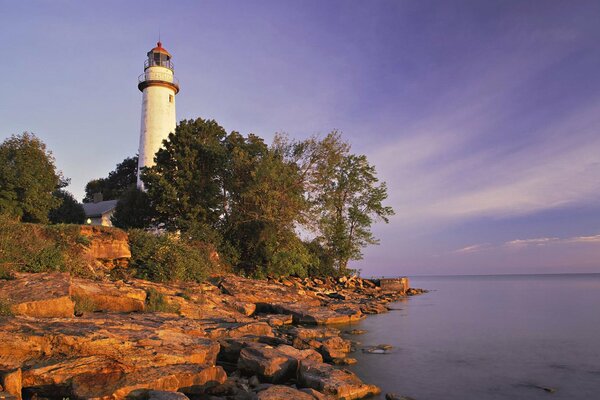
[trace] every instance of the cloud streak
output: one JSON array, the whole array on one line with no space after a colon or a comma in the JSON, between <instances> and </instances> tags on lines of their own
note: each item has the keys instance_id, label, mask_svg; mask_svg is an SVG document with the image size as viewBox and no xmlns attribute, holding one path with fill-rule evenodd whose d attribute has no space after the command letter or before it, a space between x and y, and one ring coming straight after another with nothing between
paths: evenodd
<instances>
[{"instance_id":1,"label":"cloud streak","mask_svg":"<svg viewBox=\"0 0 600 400\"><path fill-rule=\"evenodd\" d=\"M493 250L504 249L522 249L534 247L542 247L559 245L580 244L595 245L600 243L600 234L595 235L585 236L576 236L563 238L553 237L545 237L522 239L515 239L494 245L489 243L473 244L451 251L450 254L462 255L476 253Z\"/></svg>"}]
</instances>

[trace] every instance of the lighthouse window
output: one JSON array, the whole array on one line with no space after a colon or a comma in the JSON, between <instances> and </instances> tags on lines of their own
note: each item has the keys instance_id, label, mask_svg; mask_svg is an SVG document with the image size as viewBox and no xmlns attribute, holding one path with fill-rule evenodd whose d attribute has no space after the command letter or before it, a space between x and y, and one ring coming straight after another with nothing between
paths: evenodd
<instances>
[{"instance_id":1,"label":"lighthouse window","mask_svg":"<svg viewBox=\"0 0 600 400\"><path fill-rule=\"evenodd\" d=\"M172 103L173 103L174 97L173 95L169 95L169 102Z\"/></svg>"}]
</instances>

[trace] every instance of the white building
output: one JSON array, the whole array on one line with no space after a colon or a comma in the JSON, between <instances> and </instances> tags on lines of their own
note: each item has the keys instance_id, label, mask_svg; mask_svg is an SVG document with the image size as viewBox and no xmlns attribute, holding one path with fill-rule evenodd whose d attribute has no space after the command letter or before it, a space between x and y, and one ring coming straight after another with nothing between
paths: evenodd
<instances>
[{"instance_id":1,"label":"white building","mask_svg":"<svg viewBox=\"0 0 600 400\"><path fill-rule=\"evenodd\" d=\"M86 217L85 225L89 225L112 226L111 218L114 213L115 212L118 200L110 200L106 201L98 200L92 203L83 203L83 207Z\"/></svg>"},{"instance_id":2,"label":"white building","mask_svg":"<svg viewBox=\"0 0 600 400\"><path fill-rule=\"evenodd\" d=\"M163 140L168 138L169 133L175 132L176 123L175 96L179 91L179 86L174 74L174 68L170 54L159 41L156 47L149 51L144 66L144 73L139 76L138 89L143 92L139 154L137 186L143 190L143 183L140 178L141 168L154 165L154 156L162 144Z\"/></svg>"}]
</instances>

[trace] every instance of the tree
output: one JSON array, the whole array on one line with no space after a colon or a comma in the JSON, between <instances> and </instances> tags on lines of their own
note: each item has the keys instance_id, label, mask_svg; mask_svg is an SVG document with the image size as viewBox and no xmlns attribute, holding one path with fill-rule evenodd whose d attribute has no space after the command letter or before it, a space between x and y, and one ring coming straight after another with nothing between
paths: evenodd
<instances>
[{"instance_id":1,"label":"tree","mask_svg":"<svg viewBox=\"0 0 600 400\"><path fill-rule=\"evenodd\" d=\"M33 134L26 132L20 135L14 135L4 141L0 146L0 213L10 215L26 222L36 222L47 223L49 211L60 205L60 199L53 196L53 192L67 183L56 169L53 156L47 149L45 144Z\"/></svg>"},{"instance_id":2,"label":"tree","mask_svg":"<svg viewBox=\"0 0 600 400\"><path fill-rule=\"evenodd\" d=\"M85 212L82 205L77 201L71 193L63 189L54 191L53 196L61 201L61 205L49 211L49 219L51 223L56 224L60 223L75 224L83 224L85 220Z\"/></svg>"},{"instance_id":3,"label":"tree","mask_svg":"<svg viewBox=\"0 0 600 400\"><path fill-rule=\"evenodd\" d=\"M86 194L83 203L89 203L94 201L94 194L101 193L104 200L118 200L127 190L136 185L137 179L138 156L126 158L116 166L115 170L111 171L107 178L94 179L87 183L85 190Z\"/></svg>"},{"instance_id":4,"label":"tree","mask_svg":"<svg viewBox=\"0 0 600 400\"><path fill-rule=\"evenodd\" d=\"M133 186L122 195L118 202L114 213L111 219L112 224L117 227L125 229L129 229L134 228L143 229L151 226L153 213L148 196L145 192Z\"/></svg>"},{"instance_id":5,"label":"tree","mask_svg":"<svg viewBox=\"0 0 600 400\"><path fill-rule=\"evenodd\" d=\"M225 210L226 205L223 198L223 175L226 159L226 150L222 142L226 136L225 130L214 121L197 120L183 120L163 143L163 147L156 153L156 165L143 171L143 181L156 213L156 222L171 231L187 231L193 228L197 231L204 230L208 236L218 226Z\"/></svg>"},{"instance_id":6,"label":"tree","mask_svg":"<svg viewBox=\"0 0 600 400\"><path fill-rule=\"evenodd\" d=\"M301 186L298 185L298 169L295 163L287 161L277 149L268 147L262 139L255 135L243 136L236 132L228 134L216 122L198 119L191 121L182 121L156 154L156 165L144 171L143 178L147 192L157 216L156 221L169 230L179 231L188 236L215 244L221 252L235 256L229 259L240 260L238 266L253 274L262 275L271 273L282 274L286 271L300 274L305 273L310 258L308 252L299 240L294 230L306 205ZM276 256L284 253L288 254L287 258Z\"/></svg>"},{"instance_id":7,"label":"tree","mask_svg":"<svg viewBox=\"0 0 600 400\"><path fill-rule=\"evenodd\" d=\"M387 223L388 217L394 214L393 208L382 204L387 197L387 188L385 182L379 183L374 165L370 165L365 155L357 155L346 153L342 158L340 162L333 166L326 163L322 166L327 172L315 174L314 186L319 188L313 193L313 210L320 235L318 239L332 256L335 265L340 272L346 271L349 260L357 260L362 258L362 248L368 245L379 243L372 233L371 226L375 220L381 220Z\"/></svg>"},{"instance_id":8,"label":"tree","mask_svg":"<svg viewBox=\"0 0 600 400\"><path fill-rule=\"evenodd\" d=\"M378 243L371 231L371 226L377 219L388 223L388 217L394 214L392 208L382 204L387 197L386 183L379 183L374 166L368 163L366 156L352 154L350 145L344 141L338 131L333 131L321 140L315 137L300 141L292 141L282 135L275 136L275 145L288 161L296 164L299 172L298 178L308 206L304 220L303 228L316 234L314 240L306 245L312 254L318 259L317 268L313 265L311 271L318 270L329 273L334 269L339 274L346 274L349 260L362 259L362 248L368 245Z\"/></svg>"}]
</instances>

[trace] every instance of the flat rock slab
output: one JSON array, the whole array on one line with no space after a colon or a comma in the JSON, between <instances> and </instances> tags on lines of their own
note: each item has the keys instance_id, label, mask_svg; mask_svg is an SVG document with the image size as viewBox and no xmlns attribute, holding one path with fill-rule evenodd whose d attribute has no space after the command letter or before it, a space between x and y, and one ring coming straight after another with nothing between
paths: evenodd
<instances>
[{"instance_id":1,"label":"flat rock slab","mask_svg":"<svg viewBox=\"0 0 600 400\"><path fill-rule=\"evenodd\" d=\"M84 301L87 307L92 311L134 312L144 310L146 297L146 291L141 289L137 289L123 283L119 284L112 282L100 282L77 278L73 278L72 283L72 295L75 302L80 301Z\"/></svg>"},{"instance_id":2,"label":"flat rock slab","mask_svg":"<svg viewBox=\"0 0 600 400\"><path fill-rule=\"evenodd\" d=\"M273 385L265 390L258 392L258 400L292 400L290 399L299 400L315 400L315 397L309 394L292 388L287 386L277 385Z\"/></svg>"},{"instance_id":3,"label":"flat rock slab","mask_svg":"<svg viewBox=\"0 0 600 400\"><path fill-rule=\"evenodd\" d=\"M144 396L150 390L173 391L179 391L186 394L200 394L210 387L224 383L228 377L222 367L191 364L181 364L152 368L140 369L130 373L112 373L79 375L73 378L71 385L71 394L77 398L105 400L132 398Z\"/></svg>"},{"instance_id":4,"label":"flat rock slab","mask_svg":"<svg viewBox=\"0 0 600 400\"><path fill-rule=\"evenodd\" d=\"M292 315L294 323L298 324L319 325L325 325L344 324L361 320L364 317L359 307L347 306L337 309L333 309L329 307L308 307L304 304L292 303L280 303L272 305L274 310L279 313Z\"/></svg>"},{"instance_id":5,"label":"flat rock slab","mask_svg":"<svg viewBox=\"0 0 600 400\"><path fill-rule=\"evenodd\" d=\"M104 356L128 365L139 367L144 365L155 366L190 363L214 364L219 350L219 343L201 336L204 334L201 322L179 318L166 314L93 314L84 318L58 319L33 319L24 317L0 318L0 365L0 369L20 367L30 367L50 359L63 359L92 356Z\"/></svg>"},{"instance_id":6,"label":"flat rock slab","mask_svg":"<svg viewBox=\"0 0 600 400\"><path fill-rule=\"evenodd\" d=\"M67 273L47 273L25 274L16 274L16 279L12 280L0 280L0 298L7 299L11 306L11 310L13 314L39 318L66 317L74 317L74 303L71 299L71 276Z\"/></svg>"},{"instance_id":7,"label":"flat rock slab","mask_svg":"<svg viewBox=\"0 0 600 400\"><path fill-rule=\"evenodd\" d=\"M234 297L236 301L256 304L258 306L268 306L274 303L283 302L294 302L301 303L305 305L319 305L320 301L316 298L302 290L295 287L288 287L281 284L272 282L259 280L242 278L237 276L227 275L220 281L219 285L224 292Z\"/></svg>"},{"instance_id":8,"label":"flat rock slab","mask_svg":"<svg viewBox=\"0 0 600 400\"><path fill-rule=\"evenodd\" d=\"M325 394L335 396L335 398L347 400L360 399L380 393L380 389L373 385L364 384L355 374L349 371L341 369L337 369L330 365L307 360L301 362L298 371L298 380L300 385L314 389Z\"/></svg>"}]
</instances>

